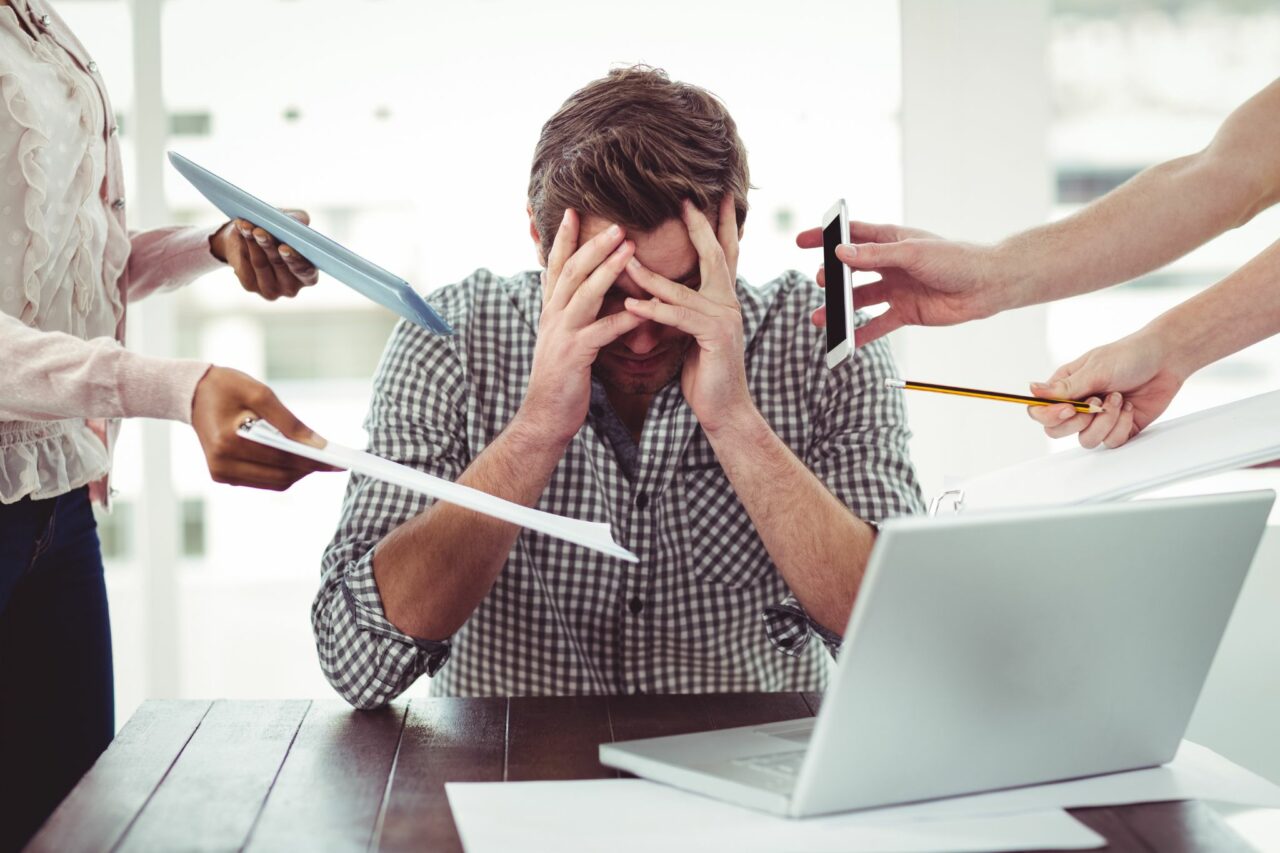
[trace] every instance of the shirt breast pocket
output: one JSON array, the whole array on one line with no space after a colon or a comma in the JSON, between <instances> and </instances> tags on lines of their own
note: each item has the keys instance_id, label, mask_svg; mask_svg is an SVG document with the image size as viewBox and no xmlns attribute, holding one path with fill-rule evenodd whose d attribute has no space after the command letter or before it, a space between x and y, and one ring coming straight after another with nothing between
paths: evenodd
<instances>
[{"instance_id":1,"label":"shirt breast pocket","mask_svg":"<svg viewBox=\"0 0 1280 853\"><path fill-rule=\"evenodd\" d=\"M678 471L683 504L678 508L687 522L682 526L688 537L684 550L690 560L692 571L701 582L733 588L752 587L773 574L773 567L766 550L747 513L719 464L713 461L708 464L687 464Z\"/></svg>"}]
</instances>

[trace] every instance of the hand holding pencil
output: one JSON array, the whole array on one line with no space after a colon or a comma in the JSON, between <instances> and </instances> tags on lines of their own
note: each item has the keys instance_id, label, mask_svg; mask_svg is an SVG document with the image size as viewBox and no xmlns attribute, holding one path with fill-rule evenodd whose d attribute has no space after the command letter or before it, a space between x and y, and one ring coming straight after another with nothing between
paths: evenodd
<instances>
[{"instance_id":1,"label":"hand holding pencil","mask_svg":"<svg viewBox=\"0 0 1280 853\"><path fill-rule=\"evenodd\" d=\"M1121 446L1164 412L1186 378L1165 355L1154 333L1145 330L1091 351L1058 369L1046 383L1032 383L1030 396L903 380L887 380L891 387L1015 403L1026 405L1029 416L1043 426L1048 437L1059 438L1078 434L1081 446L1088 448Z\"/></svg>"},{"instance_id":2,"label":"hand holding pencil","mask_svg":"<svg viewBox=\"0 0 1280 853\"><path fill-rule=\"evenodd\" d=\"M1078 434L1081 446L1088 448L1121 446L1163 413L1189 374L1171 354L1157 326L1153 324L1133 334L1092 350L1059 368L1046 383L1034 383L1030 390L1039 398L1065 398L1099 403L1106 411L1096 414L1083 414L1060 404L1029 409L1030 416L1044 427L1047 435L1057 438Z\"/></svg>"}]
</instances>

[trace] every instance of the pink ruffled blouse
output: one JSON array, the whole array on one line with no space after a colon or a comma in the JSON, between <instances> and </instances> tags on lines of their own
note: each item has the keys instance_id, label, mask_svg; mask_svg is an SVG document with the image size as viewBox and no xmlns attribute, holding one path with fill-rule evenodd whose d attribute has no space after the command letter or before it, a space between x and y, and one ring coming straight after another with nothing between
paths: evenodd
<instances>
[{"instance_id":1,"label":"pink ruffled blouse","mask_svg":"<svg viewBox=\"0 0 1280 853\"><path fill-rule=\"evenodd\" d=\"M208 229L176 228L127 232L120 156L113 114L96 65L49 4L40 0L15 0L0 9L0 503L53 497L91 483L95 498L102 501L120 417L150 417L190 422L194 389L210 365L201 362L149 357L123 349L126 305L153 292L181 286L220 265L210 252Z\"/></svg>"}]
</instances>

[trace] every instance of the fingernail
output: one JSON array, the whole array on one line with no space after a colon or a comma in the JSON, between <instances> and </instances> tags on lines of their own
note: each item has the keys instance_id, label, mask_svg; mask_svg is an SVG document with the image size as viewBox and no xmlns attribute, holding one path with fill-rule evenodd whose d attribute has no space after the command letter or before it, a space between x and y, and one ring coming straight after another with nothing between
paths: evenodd
<instances>
[{"instance_id":1,"label":"fingernail","mask_svg":"<svg viewBox=\"0 0 1280 853\"><path fill-rule=\"evenodd\" d=\"M614 224L609 227L608 232L608 237L617 237L621 232L621 228L616 224Z\"/></svg>"},{"instance_id":2,"label":"fingernail","mask_svg":"<svg viewBox=\"0 0 1280 853\"><path fill-rule=\"evenodd\" d=\"M634 255L627 261L626 267L630 270L639 270L640 264Z\"/></svg>"},{"instance_id":3,"label":"fingernail","mask_svg":"<svg viewBox=\"0 0 1280 853\"><path fill-rule=\"evenodd\" d=\"M1075 414L1073 410L1069 408L1065 408L1059 412L1058 416L1058 420L1063 421L1067 420Z\"/></svg>"},{"instance_id":4,"label":"fingernail","mask_svg":"<svg viewBox=\"0 0 1280 853\"><path fill-rule=\"evenodd\" d=\"M1131 412L1134 408L1134 404L1130 401L1126 401L1123 406L1123 411L1127 412Z\"/></svg>"},{"instance_id":5,"label":"fingernail","mask_svg":"<svg viewBox=\"0 0 1280 853\"><path fill-rule=\"evenodd\" d=\"M1043 383L1039 382L1031 382L1030 386L1032 390L1039 390L1041 391L1046 389L1047 385Z\"/></svg>"},{"instance_id":6,"label":"fingernail","mask_svg":"<svg viewBox=\"0 0 1280 853\"><path fill-rule=\"evenodd\" d=\"M571 210L568 208L566 208L562 216L562 225L568 222Z\"/></svg>"},{"instance_id":7,"label":"fingernail","mask_svg":"<svg viewBox=\"0 0 1280 853\"><path fill-rule=\"evenodd\" d=\"M837 250L842 250L847 254L854 257L857 253L857 248L854 244L848 243L838 245Z\"/></svg>"},{"instance_id":8,"label":"fingernail","mask_svg":"<svg viewBox=\"0 0 1280 853\"><path fill-rule=\"evenodd\" d=\"M291 257L293 254L292 250L287 246L282 246L279 251L282 256L287 257Z\"/></svg>"}]
</instances>

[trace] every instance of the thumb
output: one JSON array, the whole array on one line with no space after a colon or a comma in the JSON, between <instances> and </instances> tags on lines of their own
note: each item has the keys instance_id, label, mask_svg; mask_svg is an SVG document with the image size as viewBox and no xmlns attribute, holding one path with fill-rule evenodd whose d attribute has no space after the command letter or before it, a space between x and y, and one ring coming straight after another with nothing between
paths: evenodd
<instances>
[{"instance_id":1,"label":"thumb","mask_svg":"<svg viewBox=\"0 0 1280 853\"><path fill-rule=\"evenodd\" d=\"M905 268L917 255L918 247L912 244L902 242L889 243L842 244L836 248L836 257L851 268L857 270L877 270L887 268Z\"/></svg>"},{"instance_id":2,"label":"thumb","mask_svg":"<svg viewBox=\"0 0 1280 853\"><path fill-rule=\"evenodd\" d=\"M1036 397L1052 398L1078 401L1105 390L1104 380L1086 367L1065 366L1057 371L1047 383L1031 383L1031 391Z\"/></svg>"},{"instance_id":3,"label":"thumb","mask_svg":"<svg viewBox=\"0 0 1280 853\"><path fill-rule=\"evenodd\" d=\"M325 440L317 435L286 408L269 388L262 386L261 395L253 400L252 407L254 412L290 439L319 448L327 446Z\"/></svg>"},{"instance_id":4,"label":"thumb","mask_svg":"<svg viewBox=\"0 0 1280 853\"><path fill-rule=\"evenodd\" d=\"M291 217L305 225L309 225L310 221L309 215L306 211L298 209L285 209L284 212Z\"/></svg>"}]
</instances>

